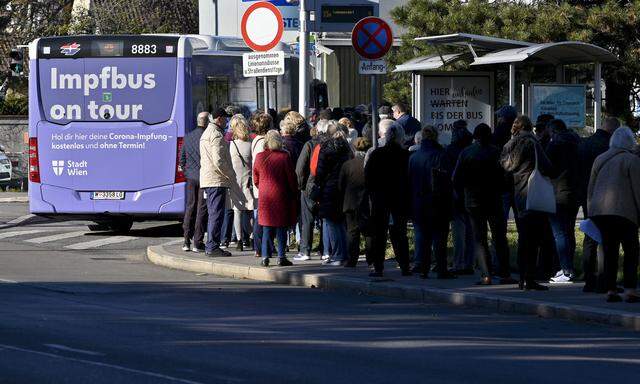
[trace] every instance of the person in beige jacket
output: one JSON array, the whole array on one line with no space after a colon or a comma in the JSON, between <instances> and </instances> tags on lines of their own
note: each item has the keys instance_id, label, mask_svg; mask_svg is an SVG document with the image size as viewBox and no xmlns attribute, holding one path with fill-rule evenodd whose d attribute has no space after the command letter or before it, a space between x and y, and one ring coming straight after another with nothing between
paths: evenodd
<instances>
[{"instance_id":1,"label":"person in beige jacket","mask_svg":"<svg viewBox=\"0 0 640 384\"><path fill-rule=\"evenodd\" d=\"M618 302L623 300L617 293L616 283L618 268L619 249L621 244L624 251L624 284L627 302L639 302L640 298L636 291L638 280L637 271L640 254L640 248L638 236L638 227L640 223L640 158L632 152L636 146L635 134L627 127L621 127L614 132L610 141L610 149L596 158L592 170L588 188L588 209L589 215L600 231L602 236L602 245L605 256L604 265L605 283L608 291L607 302Z\"/></svg>"},{"instance_id":2,"label":"person in beige jacket","mask_svg":"<svg viewBox=\"0 0 640 384\"><path fill-rule=\"evenodd\" d=\"M230 252L220 249L220 239L223 222L228 190L233 186L235 177L228 145L224 138L223 130L227 123L228 115L224 109L220 108L211 115L212 121L202 135L200 142L201 165L200 172L200 186L204 191L208 211L207 240L205 247L206 256L213 257L230 256Z\"/></svg>"}]
</instances>

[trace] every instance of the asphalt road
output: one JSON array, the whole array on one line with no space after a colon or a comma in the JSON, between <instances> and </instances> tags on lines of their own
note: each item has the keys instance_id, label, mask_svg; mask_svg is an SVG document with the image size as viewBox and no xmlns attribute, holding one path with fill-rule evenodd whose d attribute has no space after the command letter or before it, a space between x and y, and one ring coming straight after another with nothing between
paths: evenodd
<instances>
[{"instance_id":1,"label":"asphalt road","mask_svg":"<svg viewBox=\"0 0 640 384\"><path fill-rule=\"evenodd\" d=\"M535 383L560 381L564 383L625 383L634 380L640 372L640 334L621 329L525 316L497 314L477 309L462 309L439 304L423 305L394 300L220 278L165 269L148 264L139 256L138 241L158 241L155 237L85 250L71 250L54 241L55 245L29 243L24 240L40 234L0 238L0 383L392 383ZM34 225L0 230L0 236L8 231L27 230Z\"/></svg>"}]
</instances>

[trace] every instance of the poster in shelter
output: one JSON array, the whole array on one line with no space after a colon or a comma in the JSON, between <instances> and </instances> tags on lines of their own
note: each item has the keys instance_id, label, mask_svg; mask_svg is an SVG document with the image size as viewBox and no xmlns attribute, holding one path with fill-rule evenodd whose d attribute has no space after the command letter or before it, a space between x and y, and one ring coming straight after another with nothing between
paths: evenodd
<instances>
[{"instance_id":1,"label":"poster in shelter","mask_svg":"<svg viewBox=\"0 0 640 384\"><path fill-rule=\"evenodd\" d=\"M490 74L464 75L424 75L421 81L423 85L422 98L422 108L421 119L423 124L429 124L434 126L438 132L438 141L445 146L451 142L452 130L453 123L458 120L467 120L468 128L471 133L478 124L485 123L492 127L493 115L493 108L492 103L494 99L493 95L492 78Z\"/></svg>"},{"instance_id":2,"label":"poster in shelter","mask_svg":"<svg viewBox=\"0 0 640 384\"><path fill-rule=\"evenodd\" d=\"M586 122L586 85L541 84L531 84L531 116L534 121L542 114L549 114L558 119L562 119L570 128L585 128Z\"/></svg>"}]
</instances>

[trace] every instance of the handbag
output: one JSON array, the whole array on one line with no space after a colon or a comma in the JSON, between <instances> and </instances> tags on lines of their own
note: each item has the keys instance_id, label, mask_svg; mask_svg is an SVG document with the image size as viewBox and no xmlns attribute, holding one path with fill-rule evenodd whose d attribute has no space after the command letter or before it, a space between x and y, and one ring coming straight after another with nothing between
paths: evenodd
<instances>
[{"instance_id":1,"label":"handbag","mask_svg":"<svg viewBox=\"0 0 640 384\"><path fill-rule=\"evenodd\" d=\"M241 154L237 145L235 142L236 141L232 141L233 144L244 167L250 170L251 170L251 167L247 165L246 161L245 160ZM253 186L252 175L250 174L248 178L247 185L246 187L250 190Z\"/></svg>"},{"instance_id":2,"label":"handbag","mask_svg":"<svg viewBox=\"0 0 640 384\"><path fill-rule=\"evenodd\" d=\"M538 152L537 147L534 142L535 162L535 168L531 175L529 176L527 188L526 210L555 214L556 212L556 199L553 185L548 177L544 176L539 170L538 157Z\"/></svg>"}]
</instances>

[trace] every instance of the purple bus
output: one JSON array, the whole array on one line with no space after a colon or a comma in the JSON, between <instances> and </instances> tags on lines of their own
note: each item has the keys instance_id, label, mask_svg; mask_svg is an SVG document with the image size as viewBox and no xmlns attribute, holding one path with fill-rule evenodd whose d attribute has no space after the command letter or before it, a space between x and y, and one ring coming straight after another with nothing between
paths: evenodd
<instances>
[{"instance_id":1,"label":"purple bus","mask_svg":"<svg viewBox=\"0 0 640 384\"><path fill-rule=\"evenodd\" d=\"M239 40L201 36L155 35L133 35L129 36L81 36L40 38L30 44L29 105L29 190L30 212L42 216L89 220L114 230L128 231L134 221L155 220L174 220L182 217L185 205L184 174L177 163L184 135L194 128L197 113L233 104L247 113L263 106L256 103L262 93L263 81L242 76L242 53L248 50ZM295 66L291 62L294 58L287 54L287 75L270 79L268 83L272 108L295 107L291 97L297 88Z\"/></svg>"}]
</instances>

